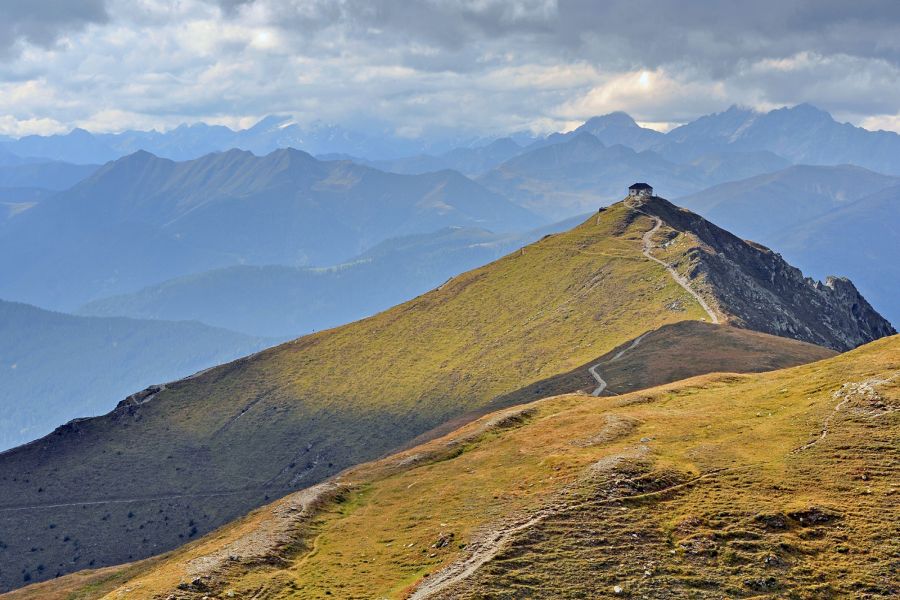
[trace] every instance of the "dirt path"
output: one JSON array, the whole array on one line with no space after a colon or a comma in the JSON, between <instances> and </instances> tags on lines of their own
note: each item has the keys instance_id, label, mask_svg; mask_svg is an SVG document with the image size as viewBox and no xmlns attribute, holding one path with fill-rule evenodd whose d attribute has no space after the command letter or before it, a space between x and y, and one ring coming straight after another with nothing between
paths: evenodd
<instances>
[{"instance_id":1,"label":"dirt path","mask_svg":"<svg viewBox=\"0 0 900 600\"><path fill-rule=\"evenodd\" d=\"M812 447L825 439L829 434L833 420L849 402L855 399L877 397L877 388L892 383L895 379L900 378L900 372L889 379L871 379L860 382L850 382L843 384L841 388L833 393L834 400L841 399L825 419L818 436L811 441L795 449L792 453L799 453Z\"/></svg>"},{"instance_id":2,"label":"dirt path","mask_svg":"<svg viewBox=\"0 0 900 600\"><path fill-rule=\"evenodd\" d=\"M430 597L449 586L466 579L494 557L509 541L517 532L527 529L537 524L554 513L553 509L545 509L526 521L514 525L508 528L493 532L489 538L482 541L474 551L465 560L453 564L426 580L409 596L407 600L423 600Z\"/></svg>"},{"instance_id":3,"label":"dirt path","mask_svg":"<svg viewBox=\"0 0 900 600\"><path fill-rule=\"evenodd\" d=\"M592 392L592 396L598 396L604 391L607 386L607 382L603 379L596 370L602 363L599 363L589 368L589 371L596 381L598 385Z\"/></svg>"},{"instance_id":4,"label":"dirt path","mask_svg":"<svg viewBox=\"0 0 900 600\"><path fill-rule=\"evenodd\" d=\"M698 302L707 314L713 324L720 324L718 316L701 296L693 290L688 279L679 274L672 266L652 255L651 251L653 247L652 236L662 227L662 220L658 217L649 214L632 207L636 211L654 220L654 225L649 231L645 232L642 238L642 254L647 258L663 266L673 279ZM589 372L598 384L591 394L599 397L609 385L604 379L597 369L604 363L598 363L588 368ZM609 362L617 360L640 343L645 334L635 339L631 345L617 353Z\"/></svg>"},{"instance_id":5,"label":"dirt path","mask_svg":"<svg viewBox=\"0 0 900 600\"><path fill-rule=\"evenodd\" d=\"M692 289L688 280L677 272L674 268L667 263L655 257L650 253L653 247L652 236L659 230L662 225L662 220L658 217L637 210L642 214L649 217L655 221L654 227L643 235L642 241L643 247L643 255L649 259L665 267L674 280L698 302L708 315L711 322L715 324L719 324L719 318L702 297Z\"/></svg>"},{"instance_id":6,"label":"dirt path","mask_svg":"<svg viewBox=\"0 0 900 600\"><path fill-rule=\"evenodd\" d=\"M477 544L472 544L472 549L467 557L450 565L421 583L406 600L425 600L453 585L465 580L497 555L511 540L515 534L538 524L548 518L572 509L579 508L582 504L572 504L564 502L557 505L545 508L527 520L493 531ZM695 485L707 479L713 478L728 472L748 468L754 465L741 467L717 469L662 489L626 496L620 496L599 501L594 501L594 504L614 504L626 501L638 500L656 497Z\"/></svg>"},{"instance_id":7,"label":"dirt path","mask_svg":"<svg viewBox=\"0 0 900 600\"><path fill-rule=\"evenodd\" d=\"M598 396L604 391L607 386L607 382L603 379L597 370L603 363L602 362L596 364L589 368L589 371L596 381L598 385L592 392L592 396ZM607 363L611 363L619 359L626 353L636 347L647 334L645 333L634 339L630 345L617 353L608 361L603 361Z\"/></svg>"}]
</instances>

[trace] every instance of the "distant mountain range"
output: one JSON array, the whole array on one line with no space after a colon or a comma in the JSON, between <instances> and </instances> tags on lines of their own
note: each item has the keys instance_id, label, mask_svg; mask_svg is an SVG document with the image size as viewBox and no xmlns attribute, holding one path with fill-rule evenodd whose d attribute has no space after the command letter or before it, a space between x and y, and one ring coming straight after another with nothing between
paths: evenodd
<instances>
[{"instance_id":1,"label":"distant mountain range","mask_svg":"<svg viewBox=\"0 0 900 600\"><path fill-rule=\"evenodd\" d=\"M145 321L121 318L78 317L44 310L32 306L0 300L0 451L44 435L60 424L74 418L106 413L125 395L152 384L186 376L205 368L260 350L276 341L240 334L194 322Z\"/></svg>"},{"instance_id":2,"label":"distant mountain range","mask_svg":"<svg viewBox=\"0 0 900 600\"><path fill-rule=\"evenodd\" d=\"M689 163L672 162L653 150L638 151L620 144L608 146L587 130L557 137L554 143L540 144L506 161L477 179L484 186L547 218L561 219L619 199L627 186L636 181L650 181L658 189L673 195L686 194L719 182L769 172L789 165L787 161L766 153L736 153L704 156Z\"/></svg>"},{"instance_id":3,"label":"distant mountain range","mask_svg":"<svg viewBox=\"0 0 900 600\"><path fill-rule=\"evenodd\" d=\"M0 295L51 308L73 310L84 303L216 269L238 266L329 266L348 260L383 240L453 226L484 228L497 232L525 231L544 222L562 220L616 200L631 182L647 180L661 193L675 198L744 235L790 253L801 266L819 274L821 265L790 242L790 228L838 207L843 198L858 198L890 185L894 177L847 168L787 168L794 162L824 163L849 160L893 173L900 160L890 158L900 135L870 131L838 123L812 106L803 105L762 113L736 107L704 117L665 134L642 127L622 112L592 118L573 131L537 140L502 138L485 145L460 147L447 152L386 160L351 159L349 154L328 154L341 160L317 160L299 151L280 150L261 157L233 150L177 164L140 151L99 168L33 158L59 145L75 158L101 160L149 143L159 151L185 155L235 143L260 149L301 141L299 126L276 116L238 132L219 126L185 126L167 133L129 132L103 138L79 130L67 136L31 137L0 143L0 203ZM863 247L849 242L841 264L895 321L899 311L853 261ZM92 155L98 139L118 139L117 151ZM893 247L885 244L866 249L866 256L877 264ZM699 199L710 186L734 180L713 192L717 207ZM330 141L357 139L331 130ZM744 184L753 189L732 200ZM454 171L476 176L477 184ZM28 158L11 154L13 147Z\"/></svg>"},{"instance_id":4,"label":"distant mountain range","mask_svg":"<svg viewBox=\"0 0 900 600\"><path fill-rule=\"evenodd\" d=\"M456 172L446 171L413 176L387 173L346 161L320 161L301 151L284 148L260 158L246 151L233 150L179 163L141 151L109 163L71 189L42 200L7 222L0 232L0 296L65 311L97 298L128 292L175 277L233 265L332 265L347 260L388 238L432 231L449 226L478 227L500 232L524 231L542 224L543 220Z\"/></svg>"},{"instance_id":5,"label":"distant mountain range","mask_svg":"<svg viewBox=\"0 0 900 600\"><path fill-rule=\"evenodd\" d=\"M564 230L583 220L583 216L524 233L498 234L483 229L455 227L433 232L389 239L344 264L326 268L307 268L276 265L262 266L234 266L181 277L128 294L97 300L81 308L78 314L176 320L194 320L255 335L278 337L296 336L358 320L430 290L455 275L490 262L548 234Z\"/></svg>"},{"instance_id":6,"label":"distant mountain range","mask_svg":"<svg viewBox=\"0 0 900 600\"><path fill-rule=\"evenodd\" d=\"M337 126L318 123L302 127L287 116L268 116L250 128L241 130L201 123L181 126L169 131L127 131L115 134L94 134L78 128L67 134L0 139L0 165L20 163L25 157L76 163L103 163L142 150L174 160L191 160L210 153L237 148L263 155L280 148L293 147L315 155L321 154L354 157L361 162L373 162L376 167L403 173L418 173L449 168L471 175L480 175L519 153L544 145L555 144L582 133L589 133L608 146L623 145L638 152L650 150L679 165L734 153L797 164L827 165L854 164L891 175L900 175L900 134L883 131L870 131L834 120L829 114L807 103L764 113L734 106L723 112L704 116L665 133L639 126L628 114L618 112L591 118L572 132L540 138L520 134L508 138L484 137L428 139L404 139L387 130L367 135Z\"/></svg>"},{"instance_id":7,"label":"distant mountain range","mask_svg":"<svg viewBox=\"0 0 900 600\"><path fill-rule=\"evenodd\" d=\"M186 124L165 132L131 130L113 134L91 133L83 129L75 129L69 133L46 136L31 135L16 139L0 140L0 165L4 154L22 157L36 157L74 163L103 163L142 150L174 160L190 160L210 153L236 148L251 151L257 154L267 154L280 148L293 147L314 154L341 153L378 158L395 158L433 150L444 152L466 144L480 144L478 139L452 137L436 140L423 140L400 137L387 128L375 134L365 134L335 125L317 122L304 127L294 122L290 116L273 115L264 118L248 129L236 130L223 126L202 123Z\"/></svg>"},{"instance_id":8,"label":"distant mountain range","mask_svg":"<svg viewBox=\"0 0 900 600\"><path fill-rule=\"evenodd\" d=\"M733 107L724 112L706 116L670 131L662 144L654 147L666 156L694 158L716 151L769 151L796 164L825 165L853 164L891 175L900 175L900 134L886 131L871 131L845 123L838 123L827 113L807 103L793 107L777 109L766 113Z\"/></svg>"}]
</instances>

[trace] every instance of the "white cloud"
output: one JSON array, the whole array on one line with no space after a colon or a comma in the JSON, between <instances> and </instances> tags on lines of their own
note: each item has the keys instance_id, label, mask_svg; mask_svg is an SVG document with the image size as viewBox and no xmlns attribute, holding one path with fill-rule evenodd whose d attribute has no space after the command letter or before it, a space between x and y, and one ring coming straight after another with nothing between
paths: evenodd
<instances>
[{"instance_id":1,"label":"white cloud","mask_svg":"<svg viewBox=\"0 0 900 600\"><path fill-rule=\"evenodd\" d=\"M67 132L70 128L64 124L49 118L37 119L33 118L19 119L8 115L6 116L0 116L0 134L15 137L20 137L33 134L44 135L63 133Z\"/></svg>"},{"instance_id":2,"label":"white cloud","mask_svg":"<svg viewBox=\"0 0 900 600\"><path fill-rule=\"evenodd\" d=\"M395 0L95 0L93 12L75 13L42 30L39 10L22 17L22 25L0 26L0 48L16 46L16 54L0 64L0 132L15 135L81 125L99 131L138 127L170 128L186 120L245 125L268 113L293 114L300 122L322 120L426 135L434 130L491 133L520 129L543 131L567 127L594 114L623 110L659 129L735 103L762 108L809 101L855 123L878 123L896 130L900 107L900 39L895 34L900 4L876 1L855 10L836 0L764 0L765 7L726 1L704 9L675 0L594 2L587 0L426 0L418 3ZM635 22L650 33L633 33Z\"/></svg>"}]
</instances>

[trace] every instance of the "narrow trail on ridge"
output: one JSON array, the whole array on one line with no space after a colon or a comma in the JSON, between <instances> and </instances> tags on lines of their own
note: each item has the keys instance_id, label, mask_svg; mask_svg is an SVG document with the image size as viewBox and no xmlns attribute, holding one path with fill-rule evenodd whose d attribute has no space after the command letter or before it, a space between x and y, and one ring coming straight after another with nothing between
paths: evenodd
<instances>
[{"instance_id":1,"label":"narrow trail on ridge","mask_svg":"<svg viewBox=\"0 0 900 600\"><path fill-rule=\"evenodd\" d=\"M643 255L649 259L663 266L676 282L696 300L706 312L710 320L714 324L719 324L719 318L703 298L690 286L690 282L667 263L657 258L650 253L653 246L652 237L659 229L662 225L662 220L658 217L640 211L636 211L649 217L655 221L654 227L645 233L642 238L643 250Z\"/></svg>"},{"instance_id":2,"label":"narrow trail on ridge","mask_svg":"<svg viewBox=\"0 0 900 600\"><path fill-rule=\"evenodd\" d=\"M647 258L663 266L677 284L690 294L700 305L705 311L713 324L720 324L718 316L700 295L692 289L688 280L677 272L672 266L652 255L651 250L653 246L652 238L662 225L662 220L658 217L651 215L632 207L636 211L654 220L654 226L642 236L642 254ZM592 392L592 396L600 396L608 386L608 382L604 380L598 369L604 363L600 362L592 366L588 370L597 383L597 387ZM638 345L646 333L633 340L631 345L620 351L607 362L614 362Z\"/></svg>"}]
</instances>

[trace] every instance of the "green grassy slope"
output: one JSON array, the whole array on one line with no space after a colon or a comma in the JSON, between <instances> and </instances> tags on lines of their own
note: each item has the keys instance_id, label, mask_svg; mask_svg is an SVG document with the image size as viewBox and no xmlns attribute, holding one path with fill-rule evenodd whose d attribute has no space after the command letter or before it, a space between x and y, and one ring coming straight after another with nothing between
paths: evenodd
<instances>
[{"instance_id":1,"label":"green grassy slope","mask_svg":"<svg viewBox=\"0 0 900 600\"><path fill-rule=\"evenodd\" d=\"M109 416L73 424L35 443L0 456L0 482L4 489L0 531L10 532L0 553L0 586L21 585L24 574L36 577L145 557L183 543L283 493L315 483L348 466L380 456L441 423L490 405L491 399L585 364L646 331L669 323L707 318L699 304L659 265L642 255L642 238L654 225L645 205L640 213L621 202L568 232L546 238L482 268L460 275L432 292L366 320L305 337L127 401ZM660 228L657 235L678 240L664 251L673 262L693 262L720 242L738 257L753 249L707 223L704 241L684 230L687 217L666 203L655 208L682 229ZM735 261L729 268L762 286L781 281L778 272L770 278L763 255L746 274ZM702 291L708 285L701 275L694 282ZM723 295L722 316L729 315ZM49 527L65 523L66 531Z\"/></svg>"},{"instance_id":2,"label":"green grassy slope","mask_svg":"<svg viewBox=\"0 0 900 600\"><path fill-rule=\"evenodd\" d=\"M489 415L440 439L352 469L327 484L289 496L165 557L112 572L113 581L84 598L268 598L735 598L889 598L899 592L894 572L900 534L896 494L900 400L900 337L893 336L836 357L789 369L750 375L712 374L616 397L562 395ZM85 589L79 578L60 581L56 587L74 595ZM11 595L10 600L35 599L36 588Z\"/></svg>"}]
</instances>

